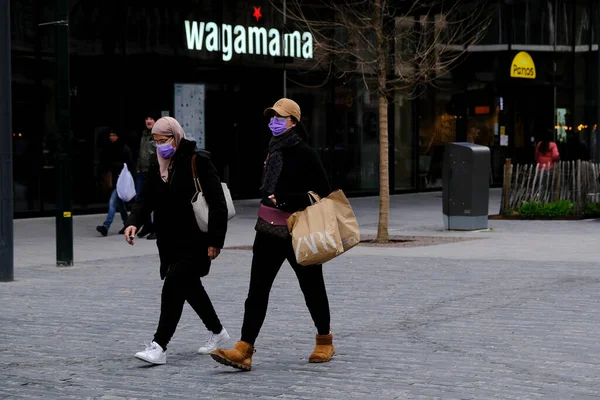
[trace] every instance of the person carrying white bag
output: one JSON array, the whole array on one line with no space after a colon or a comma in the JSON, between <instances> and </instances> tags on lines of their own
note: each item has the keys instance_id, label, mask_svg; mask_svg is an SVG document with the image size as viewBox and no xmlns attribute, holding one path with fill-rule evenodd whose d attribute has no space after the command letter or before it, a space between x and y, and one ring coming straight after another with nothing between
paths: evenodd
<instances>
[{"instance_id":1,"label":"person carrying white bag","mask_svg":"<svg viewBox=\"0 0 600 400\"><path fill-rule=\"evenodd\" d=\"M159 271L164 283L162 289L160 315L154 337L145 349L136 353L135 357L145 362L153 364L165 364L167 348L177 328L186 302L191 306L208 331L205 344L198 349L198 353L207 355L212 351L223 346L229 339L229 335L220 320L209 296L204 287L202 278L209 274L211 266L223 247L227 230L228 204L220 178L208 152L196 149L196 142L187 139L184 131L178 121L170 117L163 117L153 125L152 134L158 163L151 165L146 181L132 209L125 232L125 240L133 246L137 231L147 221L150 214L154 212L154 226L157 237L157 245L160 263ZM199 197L204 198L208 213L205 232L197 223L191 199ZM198 194L199 186L203 191Z\"/></svg>"},{"instance_id":2,"label":"person carrying white bag","mask_svg":"<svg viewBox=\"0 0 600 400\"><path fill-rule=\"evenodd\" d=\"M99 176L110 174L110 181L117 184L112 187L107 216L103 224L96 227L96 230L103 236L107 236L114 219L117 209L120 213L123 223L127 221L128 215L125 202L131 200L132 196L128 200L122 199L131 194L131 190L128 186L134 182L131 173L134 167L132 154L130 149L114 130L110 130L108 137L109 141L102 150L100 155ZM125 189L122 193L122 198L119 192L119 186ZM119 232L119 234L124 234L124 226ZM133 185L133 196L135 196L135 189ZM128 174L123 177L123 170Z\"/></svg>"}]
</instances>

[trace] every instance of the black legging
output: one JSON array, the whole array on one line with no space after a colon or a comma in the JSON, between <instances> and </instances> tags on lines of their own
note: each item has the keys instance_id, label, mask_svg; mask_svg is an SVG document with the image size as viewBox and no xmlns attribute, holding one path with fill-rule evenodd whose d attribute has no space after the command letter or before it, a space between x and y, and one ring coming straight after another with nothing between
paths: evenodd
<instances>
[{"instance_id":1,"label":"black legging","mask_svg":"<svg viewBox=\"0 0 600 400\"><path fill-rule=\"evenodd\" d=\"M283 263L287 259L296 274L308 308L317 329L318 334L323 335L329 334L330 328L330 316L329 305L321 265L315 265L306 267L297 264L292 246L291 239L286 240L262 233L257 233L255 238L249 291L245 306L245 310L241 340L253 345L265 319L271 287Z\"/></svg>"},{"instance_id":2,"label":"black legging","mask_svg":"<svg viewBox=\"0 0 600 400\"><path fill-rule=\"evenodd\" d=\"M221 332L222 326L209 297L204 288L201 282L200 276L201 268L197 265L198 261L185 261L171 265L166 275L162 291L161 302L161 312L158 327L153 340L157 343L165 350L175 331L182 314L184 304L186 300L198 315L208 330L216 334ZM210 262L207 257L206 262Z\"/></svg>"}]
</instances>

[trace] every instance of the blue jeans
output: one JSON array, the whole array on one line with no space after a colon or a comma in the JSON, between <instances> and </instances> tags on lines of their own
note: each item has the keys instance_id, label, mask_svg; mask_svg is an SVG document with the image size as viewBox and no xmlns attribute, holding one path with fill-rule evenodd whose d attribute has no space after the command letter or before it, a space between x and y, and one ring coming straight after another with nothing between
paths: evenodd
<instances>
[{"instance_id":1,"label":"blue jeans","mask_svg":"<svg viewBox=\"0 0 600 400\"><path fill-rule=\"evenodd\" d=\"M116 188L112 192L109 202L109 208L108 212L107 217L103 225L108 231L114 219L116 213L118 208L124 223L127 221L128 216L125 203L123 200L118 197Z\"/></svg>"},{"instance_id":2,"label":"blue jeans","mask_svg":"<svg viewBox=\"0 0 600 400\"><path fill-rule=\"evenodd\" d=\"M148 176L148 172L137 172L135 180L136 198L137 200L137 196L141 193L143 185L144 185L147 180ZM153 231L153 227L151 215L146 222L144 224L144 228L145 228L150 231Z\"/></svg>"}]
</instances>

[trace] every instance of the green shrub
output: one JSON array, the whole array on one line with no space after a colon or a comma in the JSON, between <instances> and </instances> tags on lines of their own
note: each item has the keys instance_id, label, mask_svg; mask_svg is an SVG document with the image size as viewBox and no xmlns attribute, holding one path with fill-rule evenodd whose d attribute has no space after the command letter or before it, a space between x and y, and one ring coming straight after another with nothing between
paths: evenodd
<instances>
[{"instance_id":1,"label":"green shrub","mask_svg":"<svg viewBox=\"0 0 600 400\"><path fill-rule=\"evenodd\" d=\"M596 218L600 217L600 204L598 203L589 203L591 204L587 204L585 209L583 213L585 217L592 218Z\"/></svg>"},{"instance_id":2,"label":"green shrub","mask_svg":"<svg viewBox=\"0 0 600 400\"><path fill-rule=\"evenodd\" d=\"M573 215L573 202L562 200L550 203L526 202L518 209L518 214L525 218L553 218L571 216Z\"/></svg>"},{"instance_id":3,"label":"green shrub","mask_svg":"<svg viewBox=\"0 0 600 400\"><path fill-rule=\"evenodd\" d=\"M508 209L507 209L502 212L502 215L508 216L512 216L516 214L516 211L512 208Z\"/></svg>"}]
</instances>

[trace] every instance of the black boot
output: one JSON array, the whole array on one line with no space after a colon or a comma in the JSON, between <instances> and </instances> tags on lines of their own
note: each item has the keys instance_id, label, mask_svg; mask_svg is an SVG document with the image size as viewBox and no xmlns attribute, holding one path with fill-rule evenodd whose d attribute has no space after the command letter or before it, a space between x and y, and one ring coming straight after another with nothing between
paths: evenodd
<instances>
[{"instance_id":1,"label":"black boot","mask_svg":"<svg viewBox=\"0 0 600 400\"><path fill-rule=\"evenodd\" d=\"M156 234L155 232L151 232L147 237L147 240L156 240L157 236L156 238Z\"/></svg>"},{"instance_id":2,"label":"black boot","mask_svg":"<svg viewBox=\"0 0 600 400\"><path fill-rule=\"evenodd\" d=\"M105 226L101 225L99 226L97 226L96 229L102 236L106 237L108 233L108 229Z\"/></svg>"},{"instance_id":3,"label":"black boot","mask_svg":"<svg viewBox=\"0 0 600 400\"><path fill-rule=\"evenodd\" d=\"M123 235L125 233L126 227L123 227L118 233L121 235Z\"/></svg>"}]
</instances>

